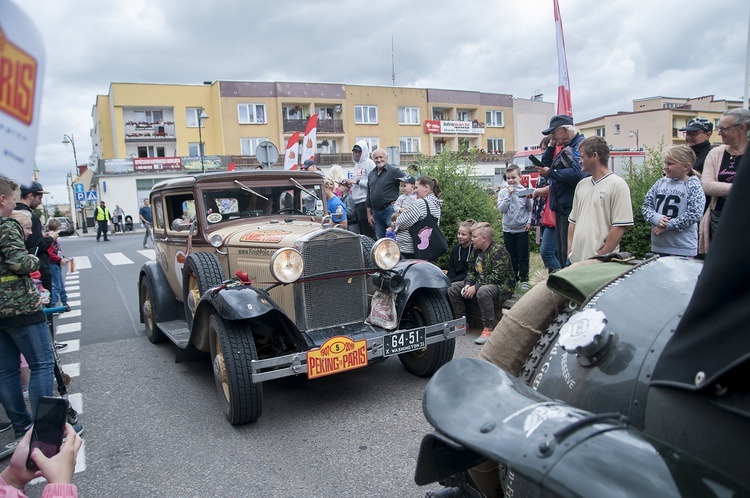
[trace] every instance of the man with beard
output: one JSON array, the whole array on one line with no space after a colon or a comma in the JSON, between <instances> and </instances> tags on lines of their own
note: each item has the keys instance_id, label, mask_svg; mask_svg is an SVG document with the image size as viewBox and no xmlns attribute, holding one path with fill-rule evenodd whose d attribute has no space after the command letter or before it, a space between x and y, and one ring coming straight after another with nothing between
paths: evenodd
<instances>
[{"instance_id":1,"label":"man with beard","mask_svg":"<svg viewBox=\"0 0 750 498\"><path fill-rule=\"evenodd\" d=\"M32 222L32 233L26 240L25 245L28 252L39 259L39 270L41 274L41 281L44 288L50 291L52 290L52 278L49 264L48 251L49 246L57 236L57 232L49 232L45 234L40 220L34 211L42 203L43 195L50 193L45 191L40 183L35 180L30 183L25 185L21 185L21 200L16 203L16 210L26 211L31 214Z\"/></svg>"}]
</instances>

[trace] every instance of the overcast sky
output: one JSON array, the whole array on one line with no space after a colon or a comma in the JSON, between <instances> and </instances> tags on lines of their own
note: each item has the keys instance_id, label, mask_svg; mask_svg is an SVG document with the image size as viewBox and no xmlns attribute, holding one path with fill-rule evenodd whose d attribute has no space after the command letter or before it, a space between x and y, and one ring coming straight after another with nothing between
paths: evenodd
<instances>
[{"instance_id":1,"label":"overcast sky","mask_svg":"<svg viewBox=\"0 0 750 498\"><path fill-rule=\"evenodd\" d=\"M382 0L378 2L355 0L277 1L230 0L196 1L186 0L0 0L14 2L30 15L45 39L47 60L36 160L44 186L53 192L55 202L67 202L63 176L73 167L72 151L61 143L63 133L74 134L79 162L85 162L90 153L91 110L97 94L107 94L110 82L199 83L209 80L330 82L372 85L391 85L391 35L395 43L396 86L473 90L529 98L539 90L546 101L555 102L558 79L553 0L498 0L478 2L451 0ZM749 0L559 0L565 35L575 121L632 109L632 99L654 96L693 97L712 94L719 98L740 99L743 94L749 9Z\"/></svg>"}]
</instances>

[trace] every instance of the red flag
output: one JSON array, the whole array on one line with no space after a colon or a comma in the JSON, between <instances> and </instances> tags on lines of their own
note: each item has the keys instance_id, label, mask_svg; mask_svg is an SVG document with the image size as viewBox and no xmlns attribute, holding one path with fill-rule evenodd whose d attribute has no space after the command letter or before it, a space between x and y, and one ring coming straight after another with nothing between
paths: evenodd
<instances>
[{"instance_id":1,"label":"red flag","mask_svg":"<svg viewBox=\"0 0 750 498\"><path fill-rule=\"evenodd\" d=\"M303 152L302 154L303 160L311 159L315 160L317 125L319 115L316 113L311 116L308 121L306 126L305 135L303 142Z\"/></svg>"},{"instance_id":2,"label":"red flag","mask_svg":"<svg viewBox=\"0 0 750 498\"><path fill-rule=\"evenodd\" d=\"M228 171L235 171L236 165L234 161L232 161L228 166Z\"/></svg>"},{"instance_id":3,"label":"red flag","mask_svg":"<svg viewBox=\"0 0 750 498\"><path fill-rule=\"evenodd\" d=\"M294 170L298 169L299 140L300 132L295 132L290 138L287 144L285 153L284 168L286 170Z\"/></svg>"},{"instance_id":4,"label":"red flag","mask_svg":"<svg viewBox=\"0 0 750 498\"><path fill-rule=\"evenodd\" d=\"M558 0L553 0L554 4L554 13L556 30L558 61L558 89L557 114L573 116L571 96L567 65L565 44L564 39L562 23L559 9Z\"/></svg>"}]
</instances>

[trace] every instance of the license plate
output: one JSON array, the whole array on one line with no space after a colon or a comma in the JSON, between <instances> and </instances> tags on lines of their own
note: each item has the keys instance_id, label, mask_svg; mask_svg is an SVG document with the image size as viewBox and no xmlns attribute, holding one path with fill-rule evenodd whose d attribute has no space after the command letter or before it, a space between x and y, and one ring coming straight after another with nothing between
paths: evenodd
<instances>
[{"instance_id":1,"label":"license plate","mask_svg":"<svg viewBox=\"0 0 750 498\"><path fill-rule=\"evenodd\" d=\"M384 356L391 356L419 349L426 348L426 336L425 327L416 329L398 332L384 336Z\"/></svg>"}]
</instances>

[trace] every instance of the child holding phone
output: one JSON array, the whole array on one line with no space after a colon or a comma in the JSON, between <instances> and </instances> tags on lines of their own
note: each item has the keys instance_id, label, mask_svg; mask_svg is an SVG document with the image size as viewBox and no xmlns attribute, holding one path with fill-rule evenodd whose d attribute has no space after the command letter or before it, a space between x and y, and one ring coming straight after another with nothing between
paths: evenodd
<instances>
[{"instance_id":1,"label":"child holding phone","mask_svg":"<svg viewBox=\"0 0 750 498\"><path fill-rule=\"evenodd\" d=\"M654 184L645 196L642 211L645 220L652 225L651 251L663 256L671 255L695 257L698 251L698 224L703 214L705 198L700 179L695 175L692 169L696 156L689 146L679 145L669 148L664 156L664 176Z\"/></svg>"},{"instance_id":2,"label":"child holding phone","mask_svg":"<svg viewBox=\"0 0 750 498\"><path fill-rule=\"evenodd\" d=\"M533 205L531 196L526 195L520 196L516 191L526 192L521 184L521 174L520 169L517 165L511 164L506 168L506 179L508 187L501 189L498 198L498 210L503 214L502 221L504 245L511 258L512 265L517 279L521 284L521 291L529 290L528 278L529 270L529 249L528 232L530 225Z\"/></svg>"}]
</instances>

